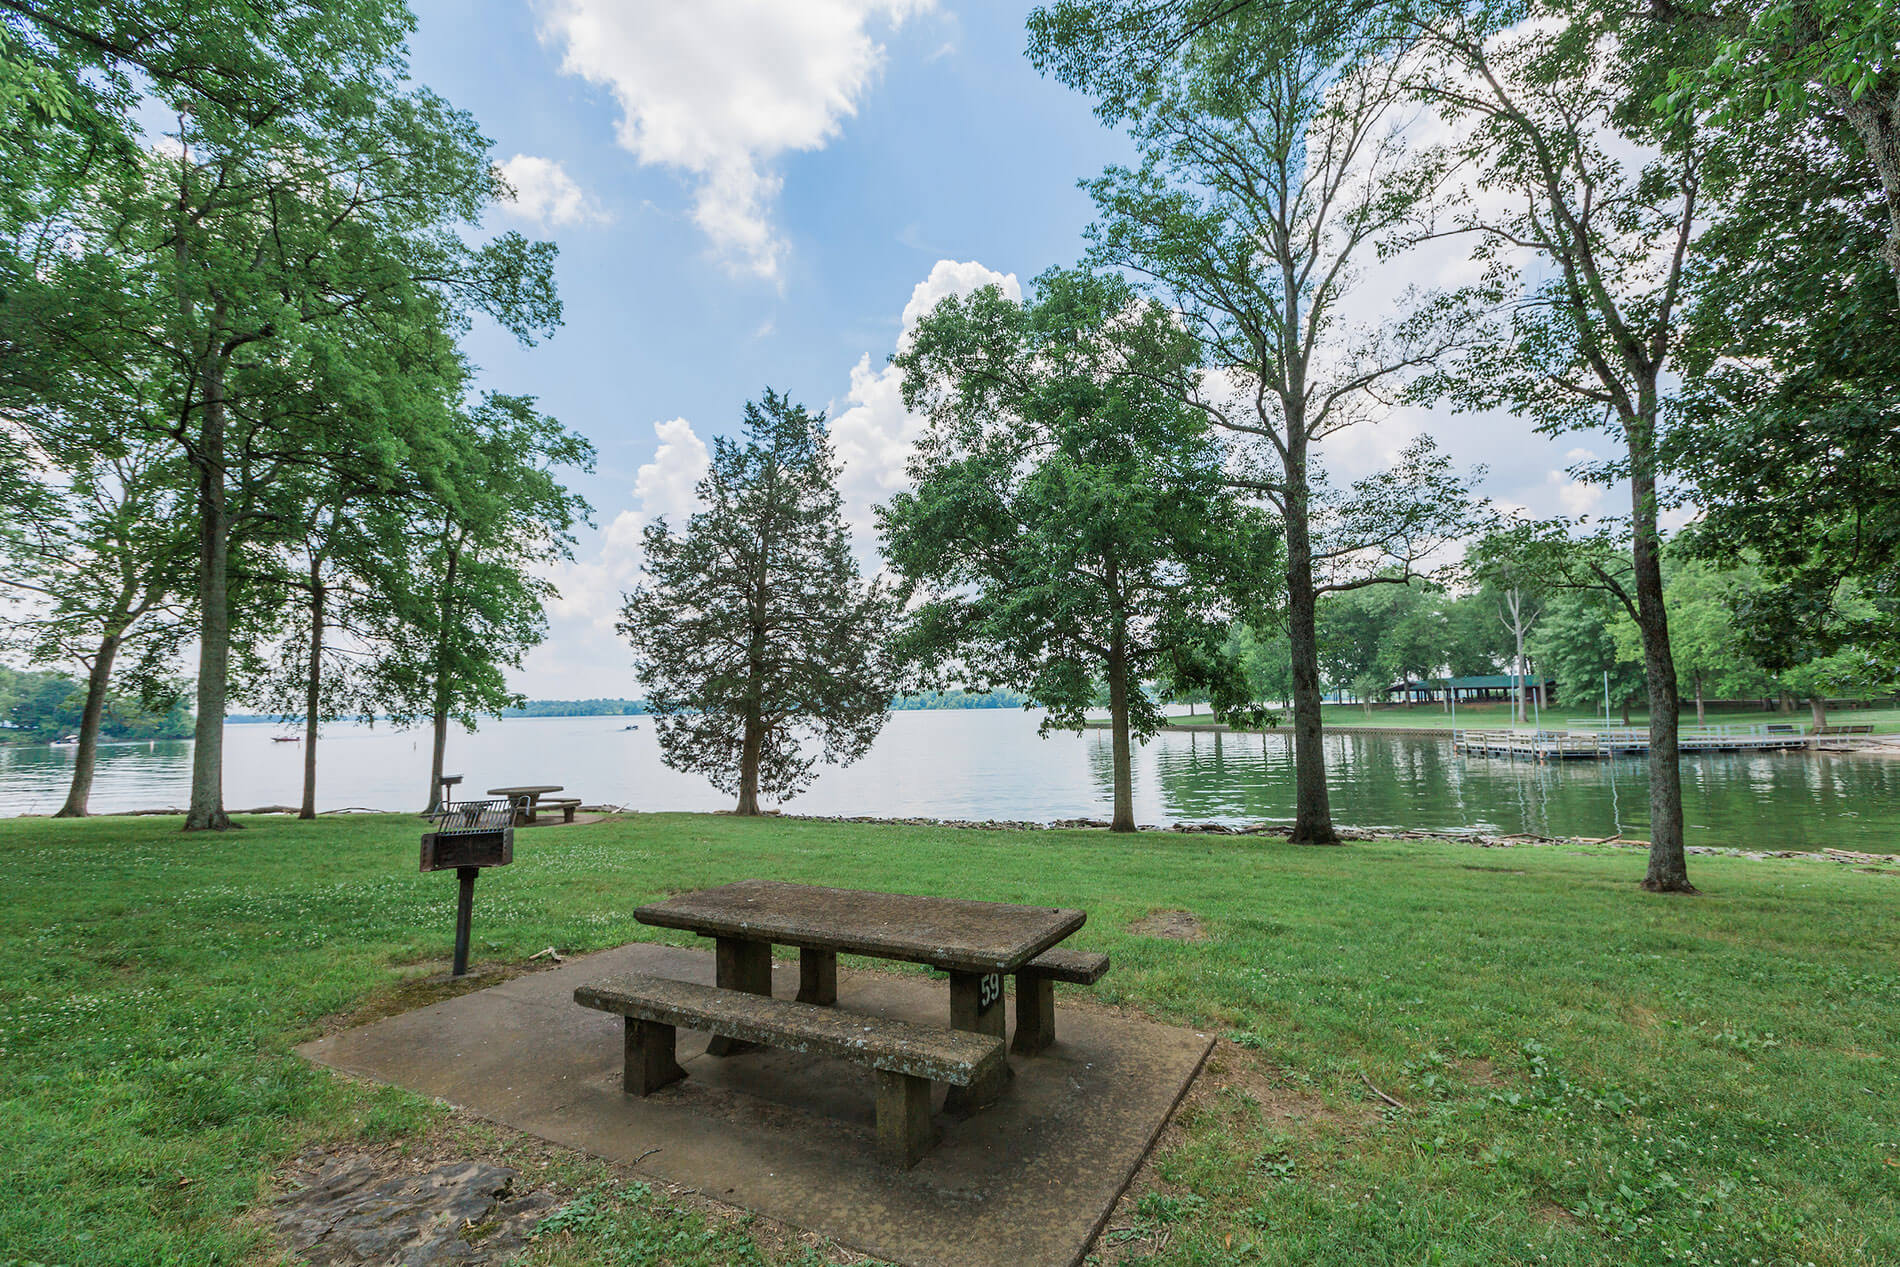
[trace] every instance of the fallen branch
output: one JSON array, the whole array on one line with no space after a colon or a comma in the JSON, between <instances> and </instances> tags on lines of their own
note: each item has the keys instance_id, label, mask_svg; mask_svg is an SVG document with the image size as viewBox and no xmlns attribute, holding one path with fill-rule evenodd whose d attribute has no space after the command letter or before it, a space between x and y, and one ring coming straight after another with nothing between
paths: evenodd
<instances>
[{"instance_id":1,"label":"fallen branch","mask_svg":"<svg viewBox=\"0 0 1900 1267\"><path fill-rule=\"evenodd\" d=\"M1362 1080L1374 1094L1391 1106L1401 1111L1409 1111L1406 1105L1377 1087L1362 1070L1360 1076Z\"/></svg>"}]
</instances>

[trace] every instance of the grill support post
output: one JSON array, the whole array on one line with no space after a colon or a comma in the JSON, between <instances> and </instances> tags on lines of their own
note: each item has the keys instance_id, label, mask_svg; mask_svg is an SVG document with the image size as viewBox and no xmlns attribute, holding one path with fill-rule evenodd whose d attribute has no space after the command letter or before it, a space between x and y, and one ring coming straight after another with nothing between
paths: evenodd
<instances>
[{"instance_id":1,"label":"grill support post","mask_svg":"<svg viewBox=\"0 0 1900 1267\"><path fill-rule=\"evenodd\" d=\"M457 867L458 885L458 899L452 976L459 977L467 974L474 885L480 869L473 866Z\"/></svg>"}]
</instances>

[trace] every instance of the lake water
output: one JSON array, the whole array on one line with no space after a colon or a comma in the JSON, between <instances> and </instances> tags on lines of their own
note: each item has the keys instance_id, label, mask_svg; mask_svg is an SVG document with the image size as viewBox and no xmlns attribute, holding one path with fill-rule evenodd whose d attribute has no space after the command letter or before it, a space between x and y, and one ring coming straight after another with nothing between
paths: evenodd
<instances>
[{"instance_id":1,"label":"lake water","mask_svg":"<svg viewBox=\"0 0 1900 1267\"><path fill-rule=\"evenodd\" d=\"M854 767L826 772L786 809L802 813L1044 821L1072 817L1107 817L1110 804L1110 749L1106 731L1037 737L1037 717L1009 709L895 713L870 753ZM1445 740L1355 733L1327 737L1334 815L1355 826L1647 838L1647 796L1642 759L1538 765L1454 756ZM1747 847L1900 852L1900 759L1822 753L1691 757L1683 762L1689 842ZM703 780L663 766L650 718L593 717L492 720L475 734L451 731L447 769L465 775L464 791L503 785L561 784L571 796L643 810L714 810L732 803ZM1136 751L1135 810L1141 823L1290 821L1293 797L1292 753L1287 737L1168 733ZM424 804L429 756L427 733L338 724L325 730L319 754L318 808L418 809ZM103 746L92 805L97 812L184 805L189 795L190 742ZM235 809L300 801L303 745L271 742L277 727L244 723L226 729L226 804ZM52 812L61 803L70 775L71 751L41 746L0 746L0 815Z\"/></svg>"}]
</instances>

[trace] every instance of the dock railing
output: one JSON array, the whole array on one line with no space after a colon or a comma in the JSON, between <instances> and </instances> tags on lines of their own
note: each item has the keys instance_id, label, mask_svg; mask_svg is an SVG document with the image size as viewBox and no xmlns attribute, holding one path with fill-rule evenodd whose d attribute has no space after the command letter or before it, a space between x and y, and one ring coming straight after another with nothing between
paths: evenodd
<instances>
[{"instance_id":1,"label":"dock railing","mask_svg":"<svg viewBox=\"0 0 1900 1267\"><path fill-rule=\"evenodd\" d=\"M1567 729L1453 730L1454 751L1480 755L1519 757L1541 760L1581 757L1603 757L1644 752L1650 747L1647 727L1606 726L1599 718L1586 724L1578 719ZM1677 746L1684 752L1767 751L1805 747L1809 738L1797 728L1783 724L1729 724L1725 725L1680 727Z\"/></svg>"}]
</instances>

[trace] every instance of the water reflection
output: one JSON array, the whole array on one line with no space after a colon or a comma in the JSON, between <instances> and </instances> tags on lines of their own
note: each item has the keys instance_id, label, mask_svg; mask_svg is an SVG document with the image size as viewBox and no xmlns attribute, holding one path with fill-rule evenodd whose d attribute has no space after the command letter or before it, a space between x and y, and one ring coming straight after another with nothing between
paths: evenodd
<instances>
[{"instance_id":1,"label":"water reflection","mask_svg":"<svg viewBox=\"0 0 1900 1267\"><path fill-rule=\"evenodd\" d=\"M851 768L826 772L788 810L818 814L1017 819L1106 818L1112 809L1112 749L1106 731L1037 737L1037 716L999 711L895 714L867 757ZM1446 740L1357 733L1327 737L1329 789L1337 821L1356 827L1647 837L1646 765L1641 758L1544 764L1454 756ZM1694 756L1683 761L1686 830L1691 843L1810 849L1828 846L1900 853L1900 761L1835 754ZM650 723L628 732L624 718L515 719L451 736L448 763L470 789L533 783L559 784L586 800L654 810L717 810L731 803L702 779L664 768ZM1137 821L1291 822L1295 771L1289 736L1170 732L1136 750L1132 767ZM427 787L428 743L421 733L336 725L325 732L320 751L319 806L419 810ZM101 812L185 804L192 744L162 741L102 748L93 804ZM233 724L226 729L226 803L237 808L299 801L303 745L270 743L275 727ZM62 801L71 772L72 751L36 745L0 746L0 814L51 813Z\"/></svg>"},{"instance_id":2,"label":"water reflection","mask_svg":"<svg viewBox=\"0 0 1900 1267\"><path fill-rule=\"evenodd\" d=\"M1345 733L1326 737L1329 792L1337 821L1367 828L1415 828L1557 835L1645 837L1648 829L1647 766L1642 757L1543 764L1457 756L1443 740ZM1688 840L1768 849L1837 846L1875 851L1900 850L1900 762L1835 754L1758 753L1691 757L1682 764ZM1159 789L1161 817L1181 820L1291 822L1293 776L1290 742L1286 736L1219 735L1204 733L1168 733L1144 750L1136 769L1152 768Z\"/></svg>"}]
</instances>

